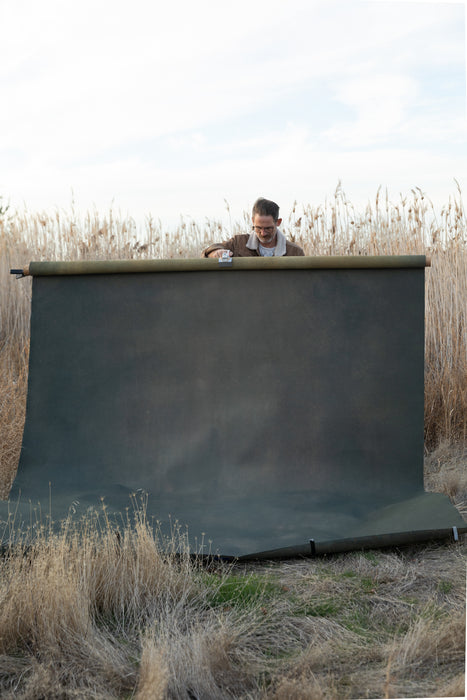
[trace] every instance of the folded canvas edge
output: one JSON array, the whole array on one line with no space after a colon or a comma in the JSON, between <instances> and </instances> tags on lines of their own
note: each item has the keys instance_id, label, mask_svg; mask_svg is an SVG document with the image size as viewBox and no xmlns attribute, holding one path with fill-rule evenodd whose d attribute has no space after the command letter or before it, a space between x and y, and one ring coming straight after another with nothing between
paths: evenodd
<instances>
[{"instance_id":1,"label":"folded canvas edge","mask_svg":"<svg viewBox=\"0 0 467 700\"><path fill-rule=\"evenodd\" d=\"M466 526L453 526L448 528L410 531L365 536L332 540L317 541L312 538L305 544L287 547L244 555L235 558L239 561L279 559L302 557L309 557L360 550L377 549L388 547L394 547L433 541L437 541L449 539L453 541L459 541L459 536L467 533L467 523Z\"/></svg>"}]
</instances>

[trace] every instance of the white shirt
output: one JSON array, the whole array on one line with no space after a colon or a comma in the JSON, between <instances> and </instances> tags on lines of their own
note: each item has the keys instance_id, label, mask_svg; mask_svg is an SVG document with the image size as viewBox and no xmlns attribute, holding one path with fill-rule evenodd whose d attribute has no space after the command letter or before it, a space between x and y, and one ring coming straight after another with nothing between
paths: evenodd
<instances>
[{"instance_id":1,"label":"white shirt","mask_svg":"<svg viewBox=\"0 0 467 700\"><path fill-rule=\"evenodd\" d=\"M259 250L260 256L267 257L271 257L275 255L276 246L268 248L264 247L260 242L259 244Z\"/></svg>"}]
</instances>

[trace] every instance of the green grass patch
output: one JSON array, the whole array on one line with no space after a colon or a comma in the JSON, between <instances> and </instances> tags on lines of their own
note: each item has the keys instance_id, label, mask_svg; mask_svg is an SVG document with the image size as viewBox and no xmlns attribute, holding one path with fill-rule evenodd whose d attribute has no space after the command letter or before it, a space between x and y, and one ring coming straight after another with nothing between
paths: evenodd
<instances>
[{"instance_id":1,"label":"green grass patch","mask_svg":"<svg viewBox=\"0 0 467 700\"><path fill-rule=\"evenodd\" d=\"M371 606L366 603L359 602L351 607L347 607L346 613L340 621L342 625L350 631L362 637L367 638L373 635L372 629L371 610Z\"/></svg>"},{"instance_id":2,"label":"green grass patch","mask_svg":"<svg viewBox=\"0 0 467 700\"><path fill-rule=\"evenodd\" d=\"M364 552L363 551L362 556L374 566L376 566L380 563L377 557L372 551L367 551L369 552Z\"/></svg>"},{"instance_id":3,"label":"green grass patch","mask_svg":"<svg viewBox=\"0 0 467 700\"><path fill-rule=\"evenodd\" d=\"M338 600L330 598L326 599L319 599L317 598L298 605L293 612L293 616L314 617L324 617L331 618L337 616L340 612L342 608L342 602Z\"/></svg>"},{"instance_id":4,"label":"green grass patch","mask_svg":"<svg viewBox=\"0 0 467 700\"><path fill-rule=\"evenodd\" d=\"M342 578L347 578L347 579L351 578L355 578L357 577L357 573L351 570L348 570L339 575Z\"/></svg>"},{"instance_id":5,"label":"green grass patch","mask_svg":"<svg viewBox=\"0 0 467 700\"><path fill-rule=\"evenodd\" d=\"M378 585L374 578L367 576L362 576L352 570L337 574L327 574L319 578L321 585L329 581L330 585L330 592L313 593L313 584L310 584L310 595L305 600L298 598L292 614L296 616L304 616L334 618L341 622L342 616L346 616L346 611L350 610L357 601L366 609L368 598L376 593ZM355 627L361 628L360 620ZM335 583L339 584L336 589Z\"/></svg>"},{"instance_id":6,"label":"green grass patch","mask_svg":"<svg viewBox=\"0 0 467 700\"><path fill-rule=\"evenodd\" d=\"M450 593L453 589L454 585L451 581L445 580L441 580L438 584L437 588L440 593L446 594Z\"/></svg>"},{"instance_id":7,"label":"green grass patch","mask_svg":"<svg viewBox=\"0 0 467 700\"><path fill-rule=\"evenodd\" d=\"M203 576L203 583L210 591L207 597L208 603L213 607L233 607L250 608L284 594L281 586L260 575L240 576L230 575L220 581L218 577L207 574Z\"/></svg>"},{"instance_id":8,"label":"green grass patch","mask_svg":"<svg viewBox=\"0 0 467 700\"><path fill-rule=\"evenodd\" d=\"M404 603L409 604L407 605L415 606L420 604L420 599L414 596L411 596L401 595L399 599Z\"/></svg>"},{"instance_id":9,"label":"green grass patch","mask_svg":"<svg viewBox=\"0 0 467 700\"><path fill-rule=\"evenodd\" d=\"M377 585L374 579L367 577L362 577L360 581L360 585L362 592L367 594L371 594L376 592L376 585Z\"/></svg>"},{"instance_id":10,"label":"green grass patch","mask_svg":"<svg viewBox=\"0 0 467 700\"><path fill-rule=\"evenodd\" d=\"M419 617L423 619L430 620L437 622L444 619L448 616L448 612L443 604L437 605L434 601L430 601L427 605L420 609L419 613Z\"/></svg>"}]
</instances>

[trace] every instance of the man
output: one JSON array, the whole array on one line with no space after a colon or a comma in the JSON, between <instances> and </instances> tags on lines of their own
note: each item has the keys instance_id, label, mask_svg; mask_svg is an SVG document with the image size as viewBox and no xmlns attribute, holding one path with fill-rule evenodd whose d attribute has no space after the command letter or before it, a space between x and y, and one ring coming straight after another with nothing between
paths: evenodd
<instances>
[{"instance_id":1,"label":"man","mask_svg":"<svg viewBox=\"0 0 467 700\"><path fill-rule=\"evenodd\" d=\"M274 256L304 256L304 251L300 246L287 240L278 227L282 220L279 216L279 206L274 202L260 197L254 204L252 212L252 221L253 225L251 234L237 234L225 242L213 244L203 251L202 257L221 257L224 252L229 252L230 256L239 257L261 256L265 257Z\"/></svg>"}]
</instances>

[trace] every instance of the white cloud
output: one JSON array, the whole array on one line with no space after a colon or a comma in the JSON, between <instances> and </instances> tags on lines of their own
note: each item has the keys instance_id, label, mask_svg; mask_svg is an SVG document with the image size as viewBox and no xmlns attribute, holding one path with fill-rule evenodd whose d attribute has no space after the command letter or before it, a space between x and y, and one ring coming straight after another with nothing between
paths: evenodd
<instances>
[{"instance_id":1,"label":"white cloud","mask_svg":"<svg viewBox=\"0 0 467 700\"><path fill-rule=\"evenodd\" d=\"M341 123L324 132L323 136L330 141L331 145L338 145L344 148L359 147L365 148L376 143L387 142L391 139L407 118L417 97L417 84L415 80L405 75L376 74L354 78L350 78L345 82L339 84L336 91L336 99L345 106L350 108L352 113L352 119Z\"/></svg>"},{"instance_id":2,"label":"white cloud","mask_svg":"<svg viewBox=\"0 0 467 700\"><path fill-rule=\"evenodd\" d=\"M179 0L164 5L146 0L83 0L78 4L68 0L4 0L0 8L2 39L0 46L0 191L38 207L68 204L72 187L83 205L107 206L113 199L124 209L143 212L154 209L171 218L182 210L198 215L223 208L223 198L240 202L265 190L303 199L303 194L333 190L340 177L372 187L399 178L411 183L419 175L433 183L461 175L458 155L453 155L452 144L464 147L460 114L452 109L452 96L437 97L436 78L427 92L426 76L443 69L455 77L461 70L465 47L462 33L455 27L462 8L435 3L292 0L289 4L279 0L240 0L235 4ZM448 148L444 157L438 156L436 177L430 172L429 150L441 144ZM389 150L411 166L401 171ZM311 116L312 108L319 111L319 118Z\"/></svg>"},{"instance_id":3,"label":"white cloud","mask_svg":"<svg viewBox=\"0 0 467 700\"><path fill-rule=\"evenodd\" d=\"M455 190L454 178L459 179L464 190L467 186L464 154L433 153L429 149L403 148L375 148L364 151L355 148L344 151L324 149L310 140L311 134L301 127L290 124L286 132L266 132L256 142L250 141L250 151L237 147L244 155L235 155L235 148L216 161L193 166L189 164L168 169L150 161L144 162L133 156L106 164L82 165L78 168L58 170L51 166L28 170L26 181L20 182L24 174L18 171L16 184L21 184L34 194L33 208L42 209L46 201L49 183L59 180L62 188L57 192L64 207L71 202L71 190L68 183L73 176L75 182L74 193L78 207L95 205L101 211L107 210L113 201L115 207L136 217L140 224L149 212L168 225L177 225L181 213L202 222L205 217L226 219L224 198L229 201L234 221L241 219L243 210L250 207L256 196L264 195L280 202L284 216L291 210L293 202L319 204L333 193L339 179L353 204L364 206L368 200L373 198L379 185L387 186L393 198L419 185L437 204L443 204Z\"/></svg>"}]
</instances>

